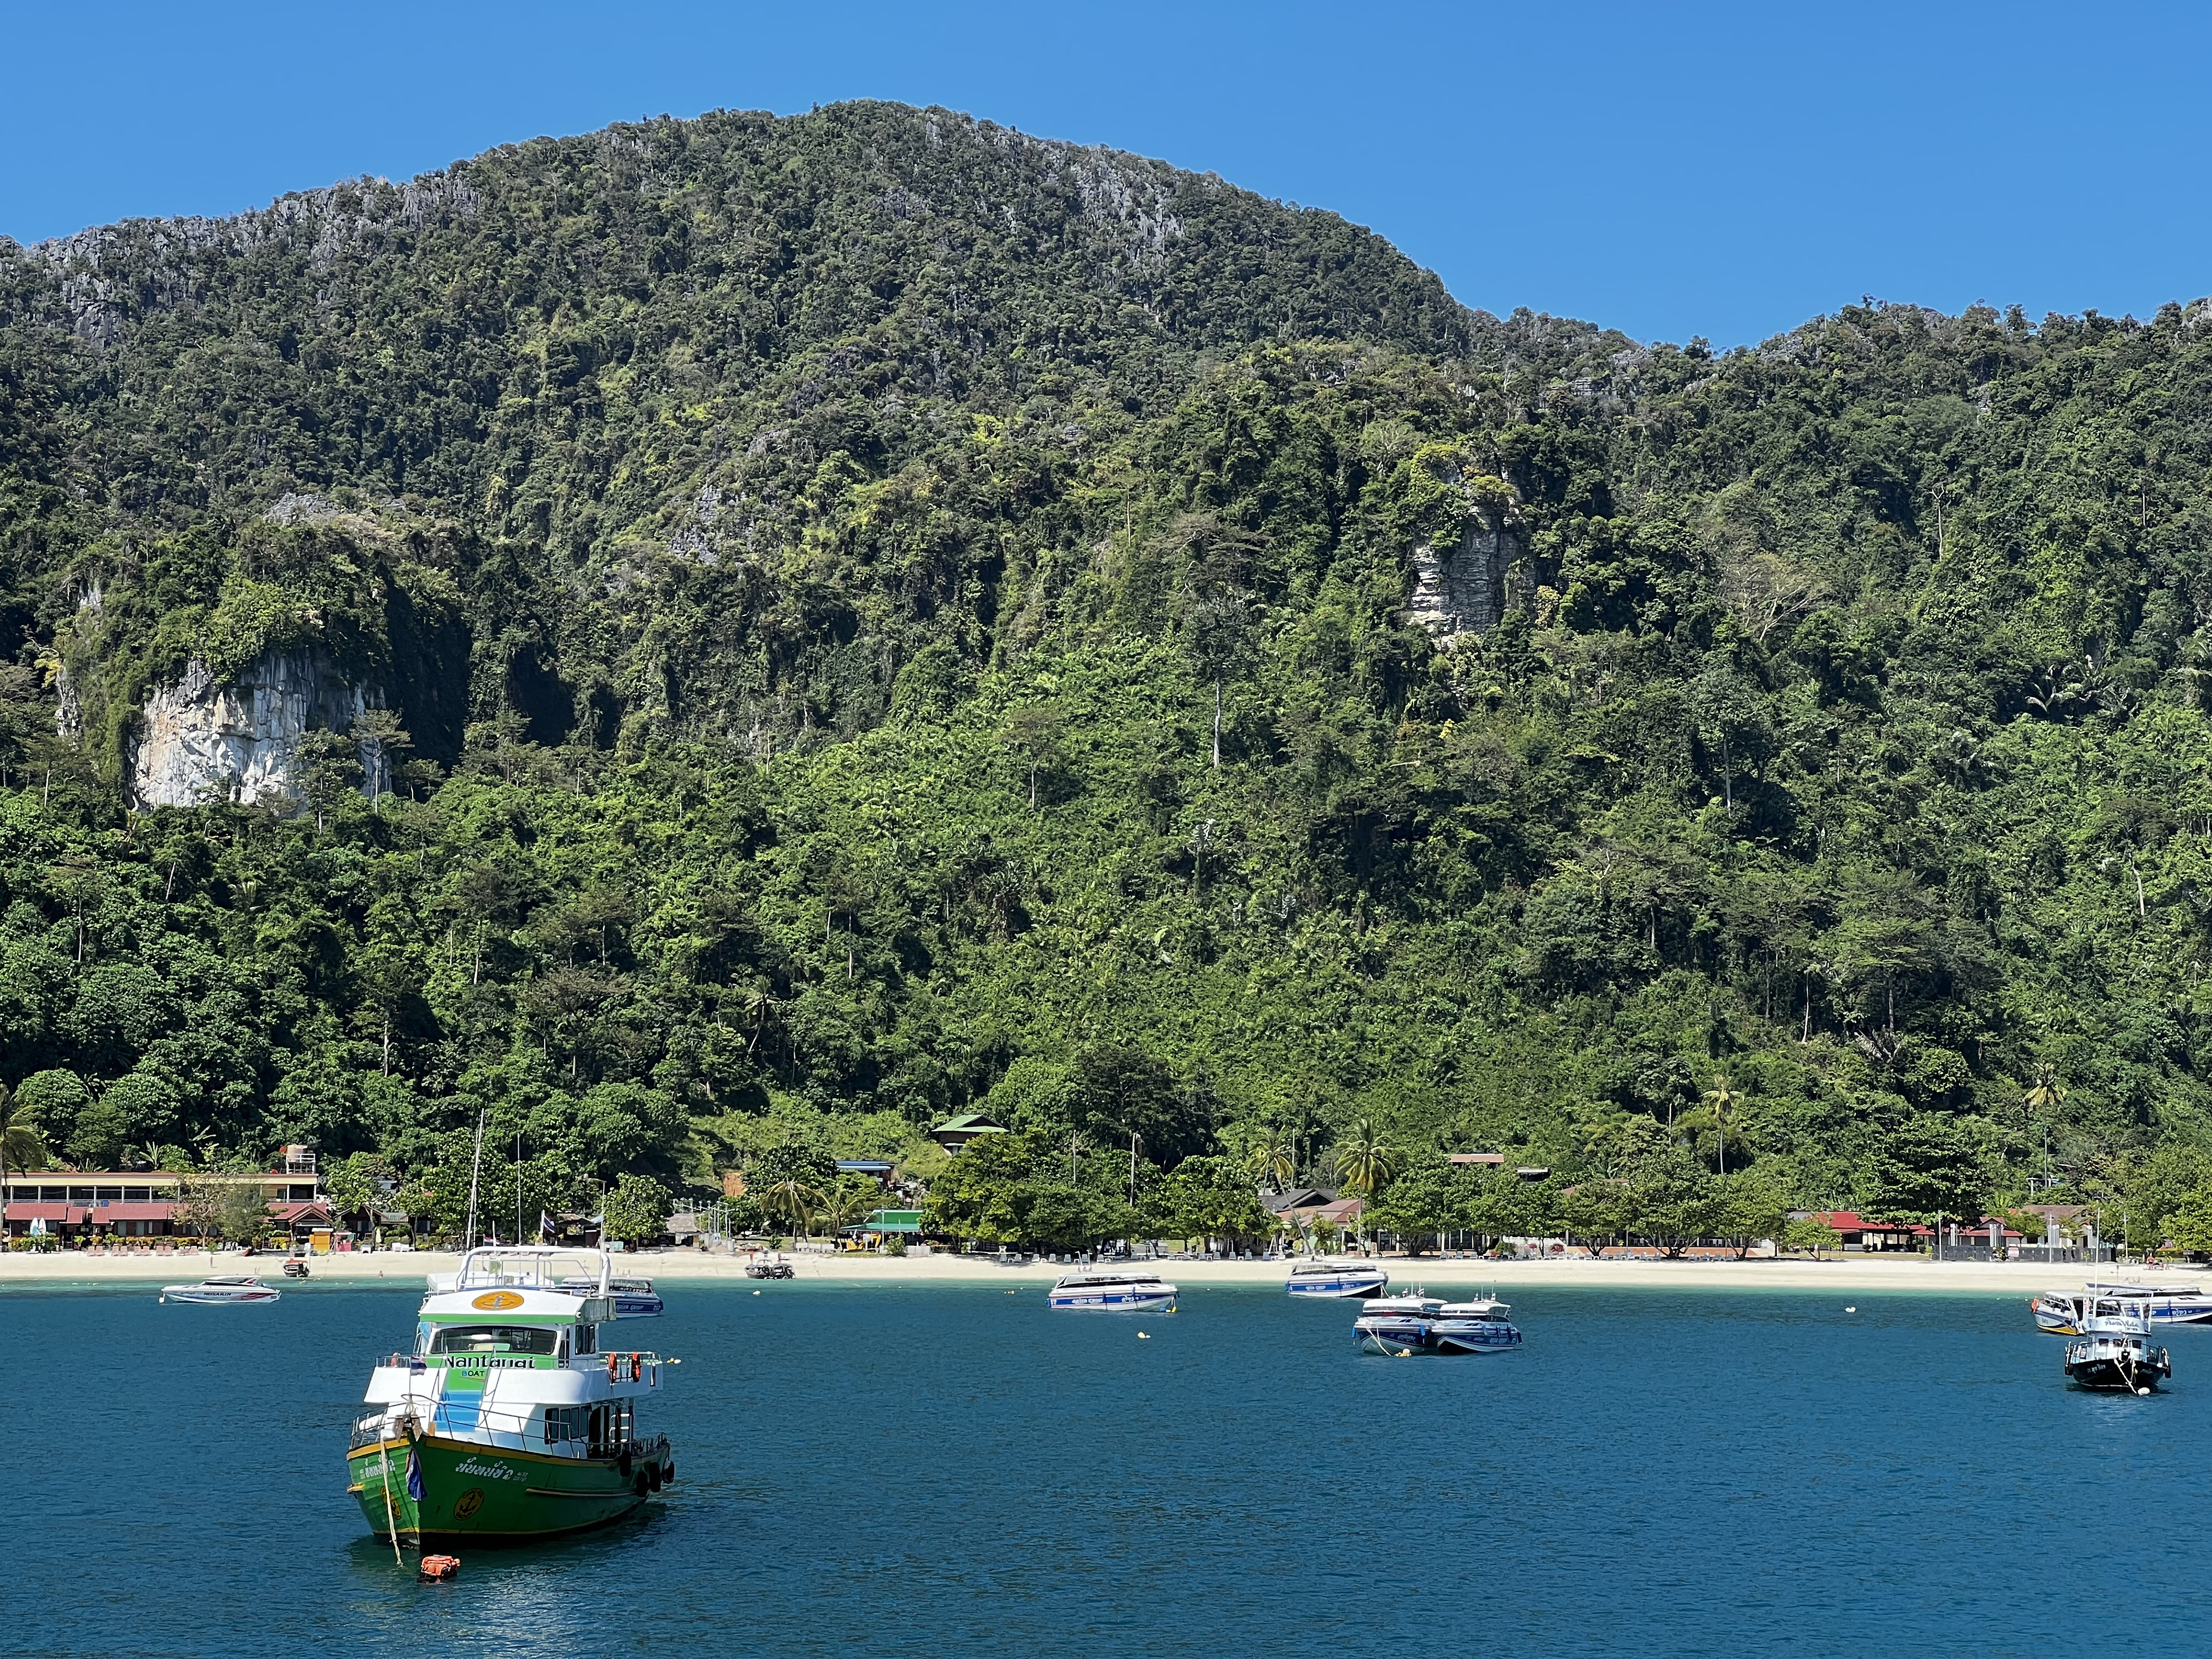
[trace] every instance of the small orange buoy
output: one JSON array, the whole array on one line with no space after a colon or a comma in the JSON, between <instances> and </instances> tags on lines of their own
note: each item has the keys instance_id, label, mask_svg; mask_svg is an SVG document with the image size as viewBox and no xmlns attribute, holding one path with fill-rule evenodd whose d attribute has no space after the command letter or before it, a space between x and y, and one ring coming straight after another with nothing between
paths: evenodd
<instances>
[{"instance_id":1,"label":"small orange buoy","mask_svg":"<svg viewBox=\"0 0 2212 1659\"><path fill-rule=\"evenodd\" d=\"M449 1555L435 1554L423 1557L418 1567L418 1579L427 1582L441 1582L451 1580L457 1576L460 1564L458 1558Z\"/></svg>"}]
</instances>

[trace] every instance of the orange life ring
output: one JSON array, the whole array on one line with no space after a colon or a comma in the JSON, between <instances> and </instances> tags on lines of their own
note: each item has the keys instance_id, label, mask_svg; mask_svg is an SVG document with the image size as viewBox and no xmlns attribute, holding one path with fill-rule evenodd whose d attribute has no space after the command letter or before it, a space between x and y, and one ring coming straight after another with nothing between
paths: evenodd
<instances>
[{"instance_id":1,"label":"orange life ring","mask_svg":"<svg viewBox=\"0 0 2212 1659\"><path fill-rule=\"evenodd\" d=\"M619 1380L619 1355L611 1351L607 1357L607 1369L608 1377L611 1383Z\"/></svg>"}]
</instances>

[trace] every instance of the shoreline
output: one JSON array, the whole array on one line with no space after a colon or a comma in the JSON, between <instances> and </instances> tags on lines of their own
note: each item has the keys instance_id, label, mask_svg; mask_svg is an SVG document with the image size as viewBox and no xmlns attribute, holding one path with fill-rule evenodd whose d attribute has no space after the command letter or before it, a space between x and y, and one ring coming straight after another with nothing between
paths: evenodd
<instances>
[{"instance_id":1,"label":"shoreline","mask_svg":"<svg viewBox=\"0 0 2212 1659\"><path fill-rule=\"evenodd\" d=\"M2087 1280L2180 1284L2202 1280L2207 1274L2188 1267L1932 1262L1915 1257L1862 1258L1488 1261L1471 1258L1379 1257L1396 1290L1544 1285L1624 1288L2017 1292L2079 1289ZM284 1287L280 1256L189 1252L164 1257L0 1252L0 1294L9 1290L191 1282L216 1274L249 1273ZM1023 1268L956 1256L900 1257L786 1252L794 1279L873 1287L985 1283L1044 1287L1073 1268L1041 1261ZM312 1258L311 1285L419 1286L427 1274L456 1270L458 1254L425 1251L352 1253ZM617 1256L616 1273L668 1282L744 1281L745 1258L672 1249ZM1282 1286L1289 1261L1163 1261L1144 1263L1180 1286Z\"/></svg>"}]
</instances>

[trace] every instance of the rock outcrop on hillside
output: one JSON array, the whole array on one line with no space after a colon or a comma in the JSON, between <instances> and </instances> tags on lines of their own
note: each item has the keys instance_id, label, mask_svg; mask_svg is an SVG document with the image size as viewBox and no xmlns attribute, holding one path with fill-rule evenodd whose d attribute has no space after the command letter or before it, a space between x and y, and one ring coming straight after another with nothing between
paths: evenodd
<instances>
[{"instance_id":1,"label":"rock outcrop on hillside","mask_svg":"<svg viewBox=\"0 0 2212 1659\"><path fill-rule=\"evenodd\" d=\"M194 660L178 682L157 688L145 705L131 759L130 793L140 807L196 805L219 799L246 803L296 800L301 788L301 741L312 729L348 732L370 705L368 688L347 682L326 659L312 653L265 653L233 684L218 684L204 665Z\"/></svg>"}]
</instances>

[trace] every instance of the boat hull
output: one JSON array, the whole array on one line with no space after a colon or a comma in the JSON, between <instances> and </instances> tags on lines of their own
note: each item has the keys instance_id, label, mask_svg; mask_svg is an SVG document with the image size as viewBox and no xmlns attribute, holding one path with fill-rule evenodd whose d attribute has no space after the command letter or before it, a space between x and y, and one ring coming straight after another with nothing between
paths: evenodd
<instances>
[{"instance_id":1,"label":"boat hull","mask_svg":"<svg viewBox=\"0 0 2212 1659\"><path fill-rule=\"evenodd\" d=\"M1175 1291L1152 1292L1097 1291L1054 1292L1049 1298L1049 1307L1057 1310L1144 1312L1171 1309L1176 1302Z\"/></svg>"},{"instance_id":2,"label":"boat hull","mask_svg":"<svg viewBox=\"0 0 2212 1659\"><path fill-rule=\"evenodd\" d=\"M1366 1278L1347 1276L1342 1279L1319 1279L1304 1282L1292 1280L1286 1283L1286 1293L1294 1299L1367 1299L1383 1294L1389 1286L1387 1275Z\"/></svg>"},{"instance_id":3,"label":"boat hull","mask_svg":"<svg viewBox=\"0 0 2212 1659\"><path fill-rule=\"evenodd\" d=\"M1361 1320L1354 1327L1361 1351L1389 1357L1453 1357L1507 1352L1522 1345L1522 1333L1509 1324L1490 1323L1478 1328L1452 1328L1444 1322L1423 1319Z\"/></svg>"},{"instance_id":4,"label":"boat hull","mask_svg":"<svg viewBox=\"0 0 2212 1659\"><path fill-rule=\"evenodd\" d=\"M250 1291L234 1293L203 1292L190 1287L163 1287L159 1300L167 1303L179 1303L194 1305L256 1305L275 1302L280 1298L280 1292L274 1288L264 1287Z\"/></svg>"},{"instance_id":5,"label":"boat hull","mask_svg":"<svg viewBox=\"0 0 2212 1659\"><path fill-rule=\"evenodd\" d=\"M413 1441L398 1437L357 1448L349 1453L349 1494L356 1497L373 1533L387 1539L396 1528L401 1541L428 1549L524 1543L591 1530L620 1520L644 1504L657 1488L652 1472L658 1466L665 1481L673 1466L664 1448L630 1460L627 1474L621 1460L558 1457L427 1434Z\"/></svg>"},{"instance_id":6,"label":"boat hull","mask_svg":"<svg viewBox=\"0 0 2212 1659\"><path fill-rule=\"evenodd\" d=\"M2168 1351L2157 1348L2130 1362L2109 1352L2091 1351L2092 1344L2084 1341L2069 1346L2063 1370L2071 1386L2087 1390L2130 1393L2146 1392L2157 1389L2172 1376Z\"/></svg>"}]
</instances>

